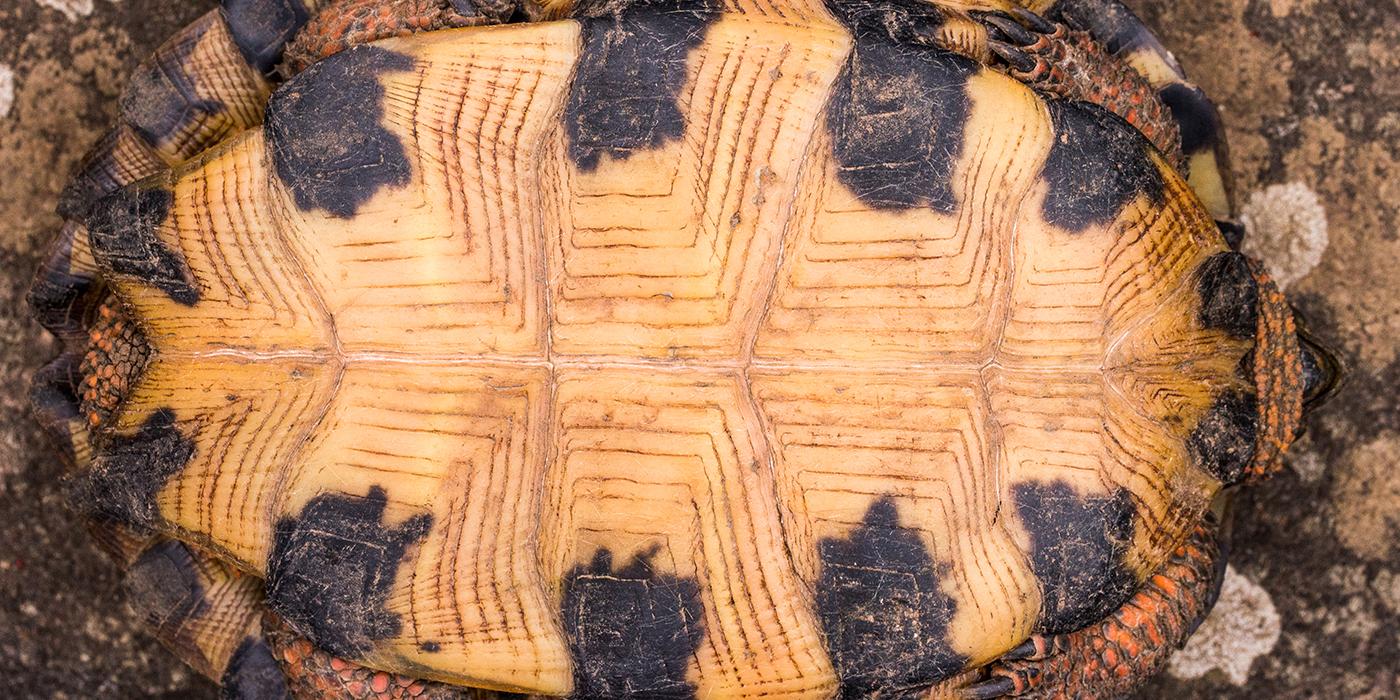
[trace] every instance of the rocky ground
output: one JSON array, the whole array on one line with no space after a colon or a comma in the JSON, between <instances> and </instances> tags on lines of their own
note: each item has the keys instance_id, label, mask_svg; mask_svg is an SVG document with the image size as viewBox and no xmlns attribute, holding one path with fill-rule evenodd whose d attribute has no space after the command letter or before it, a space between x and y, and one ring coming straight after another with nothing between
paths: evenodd
<instances>
[{"instance_id":1,"label":"rocky ground","mask_svg":"<svg viewBox=\"0 0 1400 700\"><path fill-rule=\"evenodd\" d=\"M1352 369L1340 398L1313 417L1284 474L1238 498L1231 540L1232 564L1220 605L1197 637L1142 698L1391 698L1400 691L1400 405L1400 60L1400 4L1392 0L1137 0L1130 3L1160 34L1198 83L1219 100L1229 131L1241 200L1256 233L1250 251L1270 260L1318 335L1333 342ZM54 351L50 341L27 317L21 300L42 246L56 228L55 197L76 160L110 120L126 72L168 34L212 5L154 0L0 0L0 400L0 674L15 697L213 697L213 686L180 666L143 632L120 596L118 575L64 506L58 484L62 470L31 420L24 396L28 375Z\"/></svg>"}]
</instances>

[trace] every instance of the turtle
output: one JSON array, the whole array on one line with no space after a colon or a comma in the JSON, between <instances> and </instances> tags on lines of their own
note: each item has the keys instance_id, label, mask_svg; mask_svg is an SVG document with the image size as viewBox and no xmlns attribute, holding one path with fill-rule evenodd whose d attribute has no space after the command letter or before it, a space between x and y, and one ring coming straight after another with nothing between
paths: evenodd
<instances>
[{"instance_id":1,"label":"turtle","mask_svg":"<svg viewBox=\"0 0 1400 700\"><path fill-rule=\"evenodd\" d=\"M1116 0L227 0L164 43L129 79L115 125L88 153L58 202L64 222L28 301L65 350L35 376L33 402L73 464L68 500L128 571L125 588L158 638L231 697L924 698L1119 697L1151 678L1211 610L1225 570L1220 534L1229 494L1276 471L1309 410L1335 391L1343 371L1257 261L1242 255L1220 114L1140 20Z\"/></svg>"}]
</instances>

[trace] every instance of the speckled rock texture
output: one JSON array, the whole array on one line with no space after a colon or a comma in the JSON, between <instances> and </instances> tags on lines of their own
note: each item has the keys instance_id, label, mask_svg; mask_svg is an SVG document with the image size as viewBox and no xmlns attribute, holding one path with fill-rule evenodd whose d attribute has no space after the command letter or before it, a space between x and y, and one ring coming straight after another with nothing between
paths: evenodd
<instances>
[{"instance_id":1,"label":"speckled rock texture","mask_svg":"<svg viewBox=\"0 0 1400 700\"><path fill-rule=\"evenodd\" d=\"M1141 693L1144 698L1390 698L1400 696L1400 360L1400 2L1394 0L1128 0L1180 59L1193 78L1220 103L1234 154L1240 200L1258 232L1248 250L1269 259L1319 337L1332 341L1353 370L1342 394L1309 421L1307 434L1290 455L1290 469L1236 498L1230 532L1231 574L1215 615L1170 670ZM8 697L215 697L213 686L185 669L143 632L119 593L120 574L95 547L60 495L61 468L32 419L25 398L28 377L54 349L21 303L42 247L57 227L55 198L72 166L112 117L126 73L166 36L213 5L207 0L0 0L0 332L0 664Z\"/></svg>"}]
</instances>

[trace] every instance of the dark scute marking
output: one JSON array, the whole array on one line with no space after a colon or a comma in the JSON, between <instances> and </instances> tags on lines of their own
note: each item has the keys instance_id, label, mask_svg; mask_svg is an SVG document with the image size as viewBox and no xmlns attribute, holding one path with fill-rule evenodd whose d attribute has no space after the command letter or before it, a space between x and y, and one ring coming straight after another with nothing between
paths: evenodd
<instances>
[{"instance_id":1,"label":"dark scute marking","mask_svg":"<svg viewBox=\"0 0 1400 700\"><path fill-rule=\"evenodd\" d=\"M308 20L309 14L300 0L223 0L222 5L223 16L235 43L247 62L264 73L270 73L282 56L285 45Z\"/></svg>"},{"instance_id":2,"label":"dark scute marking","mask_svg":"<svg viewBox=\"0 0 1400 700\"><path fill-rule=\"evenodd\" d=\"M980 69L973 61L946 52L870 38L859 38L834 87L827 115L827 128L831 136L840 181L868 206L884 209L928 207L941 212L951 212L956 204L952 183L953 169L962 151L964 133L971 106L967 90L968 78Z\"/></svg>"},{"instance_id":3,"label":"dark scute marking","mask_svg":"<svg viewBox=\"0 0 1400 700\"><path fill-rule=\"evenodd\" d=\"M123 584L129 602L162 637L174 638L188 621L203 614L209 607L194 556L184 544L175 540L164 540L143 551L129 569Z\"/></svg>"},{"instance_id":4,"label":"dark scute marking","mask_svg":"<svg viewBox=\"0 0 1400 700\"><path fill-rule=\"evenodd\" d=\"M1231 251L1216 254L1201 264L1197 284L1201 304L1198 313L1198 321L1203 328L1224 331L1234 338L1243 339L1254 338L1257 332L1258 294L1257 284L1244 255Z\"/></svg>"},{"instance_id":5,"label":"dark scute marking","mask_svg":"<svg viewBox=\"0 0 1400 700\"><path fill-rule=\"evenodd\" d=\"M382 522L387 499L384 489L374 485L364 497L333 493L320 494L306 504L299 516L281 518L275 526L273 550L269 558L266 590L270 607L326 651L345 658L361 658L377 641L397 635L401 628L400 616L385 609L386 599L408 547L426 536L433 520L430 514L418 514L394 528Z\"/></svg>"},{"instance_id":6,"label":"dark scute marking","mask_svg":"<svg viewBox=\"0 0 1400 700\"><path fill-rule=\"evenodd\" d=\"M1039 631L1048 634L1062 634L1081 629L1102 619L1119 607L1135 592L1138 584L1132 572L1124 565L1123 558L1131 545L1135 527L1133 502L1125 488L1106 496L1082 496L1068 483L1057 480L1050 482L1025 482L1012 485L1011 494L1019 519L1029 536L1031 568L1042 585L1043 601Z\"/></svg>"},{"instance_id":7,"label":"dark scute marking","mask_svg":"<svg viewBox=\"0 0 1400 700\"><path fill-rule=\"evenodd\" d=\"M71 439L67 432L68 422L80 419L78 388L82 379L80 371L81 357L75 353L68 353L61 356L43 367L35 373L30 387L29 398L45 427L64 439L64 449L72 450Z\"/></svg>"},{"instance_id":8,"label":"dark scute marking","mask_svg":"<svg viewBox=\"0 0 1400 700\"><path fill-rule=\"evenodd\" d=\"M338 218L349 218L383 187L403 187L410 181L411 167L400 139L381 125L384 91L378 77L387 72L412 70L414 63L410 57L370 45L357 45L312 65L283 86L272 96L266 111L265 132L277 174L291 192L298 207L305 211L320 209Z\"/></svg>"},{"instance_id":9,"label":"dark scute marking","mask_svg":"<svg viewBox=\"0 0 1400 700\"><path fill-rule=\"evenodd\" d=\"M112 435L98 446L98 452L89 471L73 483L70 496L79 509L96 518L108 518L118 523L150 527L156 523L158 515L155 498L168 480L184 468L194 453L193 441L181 434L176 427L174 410L162 407L151 414L134 435Z\"/></svg>"},{"instance_id":10,"label":"dark scute marking","mask_svg":"<svg viewBox=\"0 0 1400 700\"><path fill-rule=\"evenodd\" d=\"M686 124L679 97L687 77L687 62L690 52L702 43L706 30L717 14L705 4L662 0L597 8L599 16L581 19L582 49L564 113L569 158L581 172L595 170L603 154L623 160L636 151L650 150L681 137Z\"/></svg>"},{"instance_id":11,"label":"dark scute marking","mask_svg":"<svg viewBox=\"0 0 1400 700\"><path fill-rule=\"evenodd\" d=\"M439 643L434 641L425 641L420 644L420 649L425 652L430 653L436 653L440 651L441 647Z\"/></svg>"},{"instance_id":12,"label":"dark scute marking","mask_svg":"<svg viewBox=\"0 0 1400 700\"><path fill-rule=\"evenodd\" d=\"M921 0L826 0L825 5L835 18L857 37L871 36L884 38L900 43L928 43L947 20L944 12L934 4Z\"/></svg>"},{"instance_id":13,"label":"dark scute marking","mask_svg":"<svg viewBox=\"0 0 1400 700\"><path fill-rule=\"evenodd\" d=\"M1102 43L1111 53L1120 54L1142 48L1148 48L1165 56L1170 56L1155 36L1131 10L1117 0L1058 0L1050 16L1087 31ZM1173 60L1170 65L1176 70L1176 65Z\"/></svg>"},{"instance_id":14,"label":"dark scute marking","mask_svg":"<svg viewBox=\"0 0 1400 700\"><path fill-rule=\"evenodd\" d=\"M650 562L656 550L641 553L620 569L614 569L612 551L600 547L589 564L574 567L564 576L562 617L575 665L575 694L576 698L694 698L697 688L686 680L688 666L703 637L703 610L698 583L693 579L656 572Z\"/></svg>"},{"instance_id":15,"label":"dark scute marking","mask_svg":"<svg viewBox=\"0 0 1400 700\"><path fill-rule=\"evenodd\" d=\"M871 504L862 521L846 538L828 538L818 542L821 572L816 588L816 604L831 656L842 682L842 698L917 697L930 685L961 671L969 660L951 649L947 636L949 622L956 611L956 601L941 589L939 578L942 572L917 532L899 526L896 502L886 497Z\"/></svg>"},{"instance_id":16,"label":"dark scute marking","mask_svg":"<svg viewBox=\"0 0 1400 700\"><path fill-rule=\"evenodd\" d=\"M124 119L142 139L152 146L159 146L189 125L223 111L225 106L220 102L200 96L186 69L194 48L202 37L202 33L182 37L177 41L164 47L134 71L120 100L120 112Z\"/></svg>"},{"instance_id":17,"label":"dark scute marking","mask_svg":"<svg viewBox=\"0 0 1400 700\"><path fill-rule=\"evenodd\" d=\"M220 700L281 700L291 698L283 672L267 644L258 638L245 637L232 656L220 680Z\"/></svg>"},{"instance_id":18,"label":"dark scute marking","mask_svg":"<svg viewBox=\"0 0 1400 700\"><path fill-rule=\"evenodd\" d=\"M199 293L182 258L158 239L156 231L167 216L172 204L173 195L168 189L128 187L106 196L93 206L86 221L91 245L96 258L115 273L133 276L166 293L174 302L191 307L199 301Z\"/></svg>"},{"instance_id":19,"label":"dark scute marking","mask_svg":"<svg viewBox=\"0 0 1400 700\"><path fill-rule=\"evenodd\" d=\"M1179 127L1182 140L1182 150L1187 156L1216 147L1220 140L1222 125L1216 108L1203 91L1196 87L1180 83L1172 83L1159 90L1159 97L1167 105Z\"/></svg>"},{"instance_id":20,"label":"dark scute marking","mask_svg":"<svg viewBox=\"0 0 1400 700\"><path fill-rule=\"evenodd\" d=\"M1298 333L1303 382L1304 408L1310 411L1325 403L1334 395L1344 381L1345 369L1335 353L1314 339L1310 334L1303 330ZM1299 319L1298 328L1305 328L1305 324Z\"/></svg>"},{"instance_id":21,"label":"dark scute marking","mask_svg":"<svg viewBox=\"0 0 1400 700\"><path fill-rule=\"evenodd\" d=\"M1080 102L1050 101L1048 105L1054 128L1054 141L1041 174L1050 184L1041 215L1051 224L1073 232L1080 232L1091 226L1107 224L1115 219L1125 206L1142 194L1158 205L1163 202L1165 185L1160 171L1149 155L1151 146L1141 133L1117 116L1096 105Z\"/></svg>"},{"instance_id":22,"label":"dark scute marking","mask_svg":"<svg viewBox=\"0 0 1400 700\"><path fill-rule=\"evenodd\" d=\"M40 269L27 295L27 303L38 322L51 332L66 334L81 332L82 313L95 286L93 278L85 274L77 275L72 273L71 258L73 244L72 229L66 228Z\"/></svg>"},{"instance_id":23,"label":"dark scute marking","mask_svg":"<svg viewBox=\"0 0 1400 700\"><path fill-rule=\"evenodd\" d=\"M1188 438L1187 445L1193 463L1227 485L1239 482L1254 457L1258 427L1257 398L1251 393L1232 389L1219 395Z\"/></svg>"}]
</instances>

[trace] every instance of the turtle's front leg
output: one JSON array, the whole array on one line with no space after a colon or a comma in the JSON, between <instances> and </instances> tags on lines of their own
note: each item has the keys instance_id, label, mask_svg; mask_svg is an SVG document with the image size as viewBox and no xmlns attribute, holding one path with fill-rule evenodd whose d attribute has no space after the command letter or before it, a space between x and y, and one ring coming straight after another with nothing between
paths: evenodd
<instances>
[{"instance_id":1,"label":"turtle's front leg","mask_svg":"<svg viewBox=\"0 0 1400 700\"><path fill-rule=\"evenodd\" d=\"M286 62L289 73L296 74L311 64L335 54L351 46L421 32L464 27L508 23L524 15L525 0L334 0L314 17L286 48Z\"/></svg>"},{"instance_id":2,"label":"turtle's front leg","mask_svg":"<svg viewBox=\"0 0 1400 700\"><path fill-rule=\"evenodd\" d=\"M1121 697L1160 671L1173 651L1179 649L1202 622L1218 597L1226 563L1212 528L1202 525L1145 584L1141 591L1107 618L1082 630L1058 636L1035 636L991 665L986 678L965 688L963 697L972 700L988 700L999 697L1088 699Z\"/></svg>"},{"instance_id":3,"label":"turtle's front leg","mask_svg":"<svg viewBox=\"0 0 1400 700\"><path fill-rule=\"evenodd\" d=\"M1140 131L1177 167L1184 163L1180 126L1174 115L1147 78L1122 58L1112 54L1091 34L1043 18L1024 9L1011 14L986 13L979 16L988 29L989 47L999 58L1010 76L1038 90L1054 96L1096 104L1118 115Z\"/></svg>"}]
</instances>

